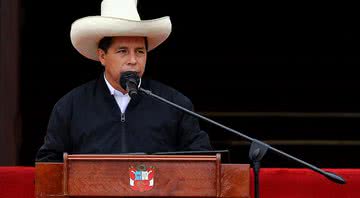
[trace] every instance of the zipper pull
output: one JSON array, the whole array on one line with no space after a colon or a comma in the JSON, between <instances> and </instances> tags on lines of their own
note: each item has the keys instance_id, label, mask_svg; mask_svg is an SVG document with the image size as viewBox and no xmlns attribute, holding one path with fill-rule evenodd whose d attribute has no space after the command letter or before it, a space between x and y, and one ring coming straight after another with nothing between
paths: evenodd
<instances>
[{"instance_id":1,"label":"zipper pull","mask_svg":"<svg viewBox=\"0 0 360 198\"><path fill-rule=\"evenodd\" d=\"M125 122L125 113L121 113L121 122Z\"/></svg>"}]
</instances>

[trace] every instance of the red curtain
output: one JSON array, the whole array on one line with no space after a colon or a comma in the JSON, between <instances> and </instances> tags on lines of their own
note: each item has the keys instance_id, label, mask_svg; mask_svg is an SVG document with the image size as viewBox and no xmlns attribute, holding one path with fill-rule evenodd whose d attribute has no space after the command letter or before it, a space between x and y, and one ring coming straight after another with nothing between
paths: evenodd
<instances>
[{"instance_id":1,"label":"red curtain","mask_svg":"<svg viewBox=\"0 0 360 198\"><path fill-rule=\"evenodd\" d=\"M308 169L265 168L262 168L260 174L260 197L263 198L356 198L360 197L360 169L323 169L342 176L348 183L344 185L337 184L330 181L323 176ZM16 167L0 167L0 198L34 198L35 184L34 186L35 171L34 167ZM251 172L251 185L252 197L254 197L253 192L254 188L253 183L253 175Z\"/></svg>"},{"instance_id":2,"label":"red curtain","mask_svg":"<svg viewBox=\"0 0 360 198\"><path fill-rule=\"evenodd\" d=\"M345 179L347 183L342 185L334 183L323 176L311 170L307 169L265 168L264 168L260 170L259 182L260 180L260 197L263 198L356 198L360 197L360 169L323 169L335 173ZM252 198L254 195L253 174L251 172L251 186Z\"/></svg>"},{"instance_id":3,"label":"red curtain","mask_svg":"<svg viewBox=\"0 0 360 198\"><path fill-rule=\"evenodd\" d=\"M0 167L0 198L34 198L35 192L34 177L35 179L35 168L33 167L22 167L16 166L18 167Z\"/></svg>"}]
</instances>

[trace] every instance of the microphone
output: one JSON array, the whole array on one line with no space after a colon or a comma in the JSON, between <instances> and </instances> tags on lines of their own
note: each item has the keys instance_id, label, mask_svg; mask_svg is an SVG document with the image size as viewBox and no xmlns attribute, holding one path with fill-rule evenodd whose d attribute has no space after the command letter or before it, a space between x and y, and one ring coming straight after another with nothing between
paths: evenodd
<instances>
[{"instance_id":1,"label":"microphone","mask_svg":"<svg viewBox=\"0 0 360 198\"><path fill-rule=\"evenodd\" d=\"M137 72L130 71L126 71L126 72L121 73L120 82L119 82L122 88L128 91L129 95L131 98L136 97L136 96L138 93L138 86L140 81L140 77L138 76Z\"/></svg>"},{"instance_id":2,"label":"microphone","mask_svg":"<svg viewBox=\"0 0 360 198\"><path fill-rule=\"evenodd\" d=\"M263 158L267 150L271 150L272 151L295 161L307 167L316 172L320 173L328 179L339 184L345 184L346 182L342 177L330 172L327 172L315 166L297 158L288 154L269 145L261 141L246 135L242 133L219 123L204 116L187 109L168 100L151 92L150 90L147 90L139 86L138 90L143 93L149 96L167 104L189 114L195 117L213 124L224 129L228 131L236 134L251 142L251 146L250 150L249 155L250 160L254 162L254 169L253 167L255 177L254 181L255 191L255 197L259 197L259 177L258 179L261 158Z\"/></svg>"}]
</instances>

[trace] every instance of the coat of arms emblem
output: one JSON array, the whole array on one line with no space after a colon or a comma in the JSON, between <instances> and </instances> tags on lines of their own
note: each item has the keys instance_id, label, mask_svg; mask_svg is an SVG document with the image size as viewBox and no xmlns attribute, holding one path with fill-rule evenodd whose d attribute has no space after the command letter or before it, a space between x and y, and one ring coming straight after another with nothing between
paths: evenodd
<instances>
[{"instance_id":1,"label":"coat of arms emblem","mask_svg":"<svg viewBox=\"0 0 360 198\"><path fill-rule=\"evenodd\" d=\"M151 166L147 167L143 164L136 166L136 169L134 166L130 166L129 168L130 186L132 190L141 192L148 191L152 189L154 185L154 181L155 167Z\"/></svg>"}]
</instances>

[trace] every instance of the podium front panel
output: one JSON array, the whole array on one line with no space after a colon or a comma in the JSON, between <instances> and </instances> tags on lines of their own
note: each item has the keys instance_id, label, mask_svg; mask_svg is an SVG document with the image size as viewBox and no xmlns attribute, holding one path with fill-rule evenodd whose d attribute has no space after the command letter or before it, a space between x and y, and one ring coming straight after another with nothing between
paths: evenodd
<instances>
[{"instance_id":1,"label":"podium front panel","mask_svg":"<svg viewBox=\"0 0 360 198\"><path fill-rule=\"evenodd\" d=\"M64 165L64 191L66 195L71 196L167 196L173 196L178 197L182 196L197 197L215 197L220 195L220 174L221 168L216 156L150 156L146 155L142 156L121 156L103 155L99 156L93 155L69 155Z\"/></svg>"}]
</instances>

